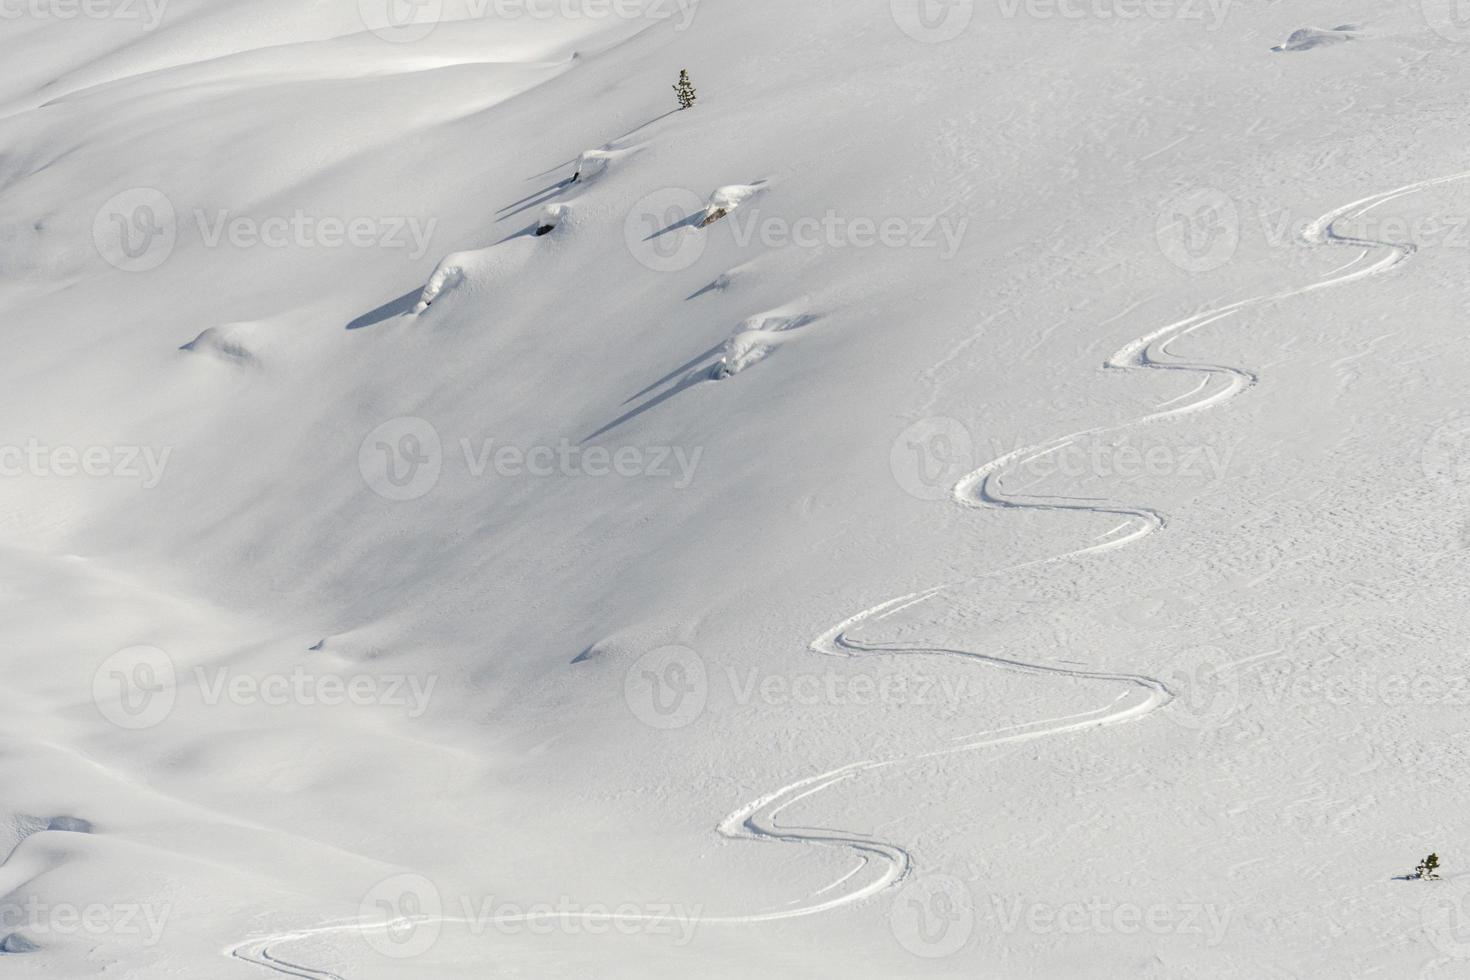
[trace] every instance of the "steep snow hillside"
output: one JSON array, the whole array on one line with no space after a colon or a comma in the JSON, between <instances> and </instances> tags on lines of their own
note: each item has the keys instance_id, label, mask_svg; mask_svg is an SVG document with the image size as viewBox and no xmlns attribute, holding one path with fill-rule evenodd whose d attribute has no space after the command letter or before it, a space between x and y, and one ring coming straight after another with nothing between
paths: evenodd
<instances>
[{"instance_id":1,"label":"steep snow hillside","mask_svg":"<svg viewBox=\"0 0 1470 980\"><path fill-rule=\"evenodd\" d=\"M995 0L0 0L0 842L0 973L31 978L1067 978L1449 978L1470 964L1470 668L1466 668L1470 198L1470 29L1453 0ZM696 93L685 111L672 88L684 69ZM1439 880L1412 878L1432 850Z\"/></svg>"}]
</instances>

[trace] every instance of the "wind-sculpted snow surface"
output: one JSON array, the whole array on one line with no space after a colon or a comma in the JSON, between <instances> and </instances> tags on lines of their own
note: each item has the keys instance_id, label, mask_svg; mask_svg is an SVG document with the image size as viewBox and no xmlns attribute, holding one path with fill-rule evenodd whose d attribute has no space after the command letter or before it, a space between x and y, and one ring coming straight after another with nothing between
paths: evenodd
<instances>
[{"instance_id":1,"label":"wind-sculpted snow surface","mask_svg":"<svg viewBox=\"0 0 1470 980\"><path fill-rule=\"evenodd\" d=\"M953 487L952 499L963 507L1002 510L1068 511L1122 519L1122 523L1093 541L1057 555L904 594L855 613L814 640L809 651L830 658L885 657L901 665L913 657L947 658L980 668L1010 671L1041 678L1066 678L1120 689L1110 701L1092 710L981 733L950 737L951 744L880 759L862 759L783 785L743 805L720 821L716 831L728 840L838 849L850 853L856 864L842 879L781 908L702 918L703 923L728 926L755 925L829 913L869 900L903 883L917 868L910 849L866 834L790 824L780 820L784 811L840 785L865 778L880 782L886 773L928 760L1140 721L1170 704L1175 696L1163 681L1145 675L1026 661L955 648L862 640L855 634L989 579L1031 568L1103 555L1166 529L1165 515L1144 505L1007 494L1001 485L1008 471L1090 437L1186 416L1222 405L1256 385L1258 375L1244 368L1186 360L1170 351L1171 344L1204 328L1275 303L1387 273L1415 254L1414 245L1352 236L1338 231L1338 222L1361 218L1390 201L1436 186L1470 179L1467 172L1413 183L1343 205L1311 223L1303 234L1307 245L1358 248L1362 252L1334 273L1301 287L1259 295L1187 317L1150 332L1125 345L1104 364L1107 369L1178 371L1202 376L1193 392L1137 419L1120 424L1095 427L1006 453L966 475ZM333 935L370 933L431 921L388 919L352 921L254 939L230 949L228 954L285 976L342 980L337 974L294 963L270 951L297 941ZM780 317L778 311L752 319L768 326L775 318L787 326L769 331L773 337L804 324L808 318ZM469 924L470 920L445 916L432 922Z\"/></svg>"},{"instance_id":2,"label":"wind-sculpted snow surface","mask_svg":"<svg viewBox=\"0 0 1470 980\"><path fill-rule=\"evenodd\" d=\"M1470 955L1462 922L1415 907L1470 886L1454 842L1470 768L1462 740L1467 524L1465 199L1459 90L1468 31L1449 0L1344 12L1323 0L1278 4L1042 3L257 0L69 4L47 0L0 8L0 600L0 966L38 980L103 975L346 980L882 978L1454 976ZM1441 883L1394 881L1436 848L1446 864ZM1212 904L1220 928L1201 935L1168 913ZM661 906L692 910L698 934L663 931ZM681 112L669 88L684 68L701 98ZM950 906L925 908L936 878Z\"/></svg>"}]
</instances>

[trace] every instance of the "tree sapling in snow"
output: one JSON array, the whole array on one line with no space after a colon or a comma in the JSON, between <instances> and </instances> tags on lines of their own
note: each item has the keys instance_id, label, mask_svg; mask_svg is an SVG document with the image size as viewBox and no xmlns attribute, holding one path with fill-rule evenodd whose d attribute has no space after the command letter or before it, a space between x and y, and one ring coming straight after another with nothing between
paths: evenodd
<instances>
[{"instance_id":1,"label":"tree sapling in snow","mask_svg":"<svg viewBox=\"0 0 1470 980\"><path fill-rule=\"evenodd\" d=\"M674 87L682 111L694 107L696 100L696 91L689 77L687 70L681 70L679 81Z\"/></svg>"},{"instance_id":2,"label":"tree sapling in snow","mask_svg":"<svg viewBox=\"0 0 1470 980\"><path fill-rule=\"evenodd\" d=\"M1436 880L1440 877L1437 872L1439 865L1439 860L1436 853L1430 853L1416 868L1414 877L1420 880Z\"/></svg>"}]
</instances>

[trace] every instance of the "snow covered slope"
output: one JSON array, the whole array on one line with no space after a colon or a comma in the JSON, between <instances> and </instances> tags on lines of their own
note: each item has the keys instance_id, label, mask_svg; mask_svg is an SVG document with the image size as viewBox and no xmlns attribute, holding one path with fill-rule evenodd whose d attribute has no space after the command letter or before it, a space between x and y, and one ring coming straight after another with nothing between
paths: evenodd
<instances>
[{"instance_id":1,"label":"snow covered slope","mask_svg":"<svg viewBox=\"0 0 1470 980\"><path fill-rule=\"evenodd\" d=\"M1470 227L1464 24L1453 0L1386 5L1248 0L846 0L111 0L0 5L0 595L0 967L22 977L1058 977L1453 977L1470 961L1464 569L1470 555L1464 322ZM1399 881L1431 849L1445 861L1441 882ZM699 104L681 113L669 88L688 68Z\"/></svg>"}]
</instances>

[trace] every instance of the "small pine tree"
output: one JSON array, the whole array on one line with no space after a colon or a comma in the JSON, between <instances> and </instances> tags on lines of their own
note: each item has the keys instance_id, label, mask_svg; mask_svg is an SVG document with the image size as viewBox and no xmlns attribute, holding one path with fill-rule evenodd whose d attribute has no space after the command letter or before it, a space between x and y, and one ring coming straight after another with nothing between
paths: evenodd
<instances>
[{"instance_id":1,"label":"small pine tree","mask_svg":"<svg viewBox=\"0 0 1470 980\"><path fill-rule=\"evenodd\" d=\"M682 111L694 107L696 100L696 91L689 77L687 70L681 70L679 81L674 87Z\"/></svg>"},{"instance_id":2,"label":"small pine tree","mask_svg":"<svg viewBox=\"0 0 1470 980\"><path fill-rule=\"evenodd\" d=\"M1439 865L1439 860L1436 853L1431 853L1416 867L1415 877L1421 880L1436 880L1439 876L1437 872Z\"/></svg>"}]
</instances>

